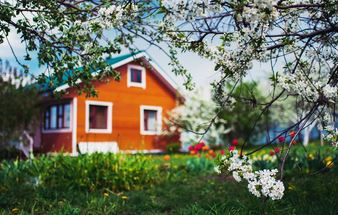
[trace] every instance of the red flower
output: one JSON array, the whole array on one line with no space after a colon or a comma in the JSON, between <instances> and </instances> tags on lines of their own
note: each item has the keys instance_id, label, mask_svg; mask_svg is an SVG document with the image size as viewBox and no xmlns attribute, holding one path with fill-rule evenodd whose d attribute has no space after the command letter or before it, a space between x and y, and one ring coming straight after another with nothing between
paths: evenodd
<instances>
[{"instance_id":1,"label":"red flower","mask_svg":"<svg viewBox=\"0 0 338 215\"><path fill-rule=\"evenodd\" d=\"M202 147L206 145L204 141L200 141L199 145L200 143L202 146Z\"/></svg>"},{"instance_id":2,"label":"red flower","mask_svg":"<svg viewBox=\"0 0 338 215\"><path fill-rule=\"evenodd\" d=\"M271 150L270 153L269 151L270 156L274 156L275 154L275 152Z\"/></svg>"},{"instance_id":3,"label":"red flower","mask_svg":"<svg viewBox=\"0 0 338 215\"><path fill-rule=\"evenodd\" d=\"M281 148L277 147L275 148L274 149L274 153L277 153L275 154L280 153L280 149Z\"/></svg>"},{"instance_id":4,"label":"red flower","mask_svg":"<svg viewBox=\"0 0 338 215\"><path fill-rule=\"evenodd\" d=\"M194 146L192 145L191 144L188 148L189 151L193 151L194 150Z\"/></svg>"},{"instance_id":5,"label":"red flower","mask_svg":"<svg viewBox=\"0 0 338 215\"><path fill-rule=\"evenodd\" d=\"M293 145L296 145L297 143L294 139L292 142Z\"/></svg>"},{"instance_id":6,"label":"red flower","mask_svg":"<svg viewBox=\"0 0 338 215\"><path fill-rule=\"evenodd\" d=\"M236 138L232 140L232 145L234 146L238 145L238 139Z\"/></svg>"},{"instance_id":7,"label":"red flower","mask_svg":"<svg viewBox=\"0 0 338 215\"><path fill-rule=\"evenodd\" d=\"M281 143L285 142L285 137L283 136L279 136L278 139L279 142Z\"/></svg>"},{"instance_id":8,"label":"red flower","mask_svg":"<svg viewBox=\"0 0 338 215\"><path fill-rule=\"evenodd\" d=\"M294 131L290 131L290 133L289 133L291 138L295 138L294 137L296 134L296 132Z\"/></svg>"},{"instance_id":9,"label":"red flower","mask_svg":"<svg viewBox=\"0 0 338 215\"><path fill-rule=\"evenodd\" d=\"M229 150L230 152L235 150L237 148L235 146L231 145L230 147L229 145Z\"/></svg>"},{"instance_id":10,"label":"red flower","mask_svg":"<svg viewBox=\"0 0 338 215\"><path fill-rule=\"evenodd\" d=\"M202 150L203 146L204 148L204 143L200 143L196 144L194 149L198 151Z\"/></svg>"},{"instance_id":11,"label":"red flower","mask_svg":"<svg viewBox=\"0 0 338 215\"><path fill-rule=\"evenodd\" d=\"M220 149L220 154L223 155L225 154L225 152L223 148L221 151Z\"/></svg>"}]
</instances>

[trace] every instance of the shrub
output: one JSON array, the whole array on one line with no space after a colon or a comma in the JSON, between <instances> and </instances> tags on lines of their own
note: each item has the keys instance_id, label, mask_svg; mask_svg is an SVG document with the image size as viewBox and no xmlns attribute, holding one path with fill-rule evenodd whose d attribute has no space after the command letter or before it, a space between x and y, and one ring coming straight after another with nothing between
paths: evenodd
<instances>
[{"instance_id":1,"label":"shrub","mask_svg":"<svg viewBox=\"0 0 338 215\"><path fill-rule=\"evenodd\" d=\"M65 189L82 189L93 190L103 188L107 188L116 191L139 189L147 185L150 185L158 182L160 177L157 167L146 156L138 155L129 156L127 155L101 154L93 154L91 155L85 155L77 157L71 157L63 155L58 155L54 157L48 156L42 156L31 161L5 161L1 164L0 171L0 182L5 189L10 189L20 184L35 186L39 186L47 188Z\"/></svg>"},{"instance_id":2,"label":"shrub","mask_svg":"<svg viewBox=\"0 0 338 215\"><path fill-rule=\"evenodd\" d=\"M7 146L5 147L0 147L0 161L3 160L16 159L24 157L22 152L14 147Z\"/></svg>"},{"instance_id":3,"label":"shrub","mask_svg":"<svg viewBox=\"0 0 338 215\"><path fill-rule=\"evenodd\" d=\"M191 158L187 160L186 164L186 168L188 172L197 173L205 172L209 172L213 171L214 167L214 162L211 160L207 159L203 157L191 157Z\"/></svg>"},{"instance_id":4,"label":"shrub","mask_svg":"<svg viewBox=\"0 0 338 215\"><path fill-rule=\"evenodd\" d=\"M166 145L166 151L170 153L175 153L179 152L181 147L180 143L178 143L172 142L174 143L170 143Z\"/></svg>"}]
</instances>

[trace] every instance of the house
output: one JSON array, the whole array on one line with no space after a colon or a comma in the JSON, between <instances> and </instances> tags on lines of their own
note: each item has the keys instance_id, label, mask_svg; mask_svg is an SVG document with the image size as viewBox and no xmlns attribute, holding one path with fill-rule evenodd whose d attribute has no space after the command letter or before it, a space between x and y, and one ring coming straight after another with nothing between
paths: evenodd
<instances>
[{"instance_id":1,"label":"house","mask_svg":"<svg viewBox=\"0 0 338 215\"><path fill-rule=\"evenodd\" d=\"M137 52L139 53L122 55L112 58L107 59L107 63L113 68L120 73L121 77L120 81L116 81L112 79L107 82L92 81L93 84L98 93L98 97L87 97L84 95L79 95L76 89L70 87L66 84L58 86L55 90L65 90L67 93L60 99L55 99L50 94L44 97L43 107L44 111L41 118L41 128L35 135L35 140L34 147L43 152L58 152L62 151L76 155L79 153L104 152L116 152L121 151L136 152L140 151L147 152L160 152L165 150L165 146L168 141L159 137L164 126L163 121L168 111L172 109L179 103L181 98L174 83L155 63L150 60L148 55L144 52Z\"/></svg>"}]
</instances>

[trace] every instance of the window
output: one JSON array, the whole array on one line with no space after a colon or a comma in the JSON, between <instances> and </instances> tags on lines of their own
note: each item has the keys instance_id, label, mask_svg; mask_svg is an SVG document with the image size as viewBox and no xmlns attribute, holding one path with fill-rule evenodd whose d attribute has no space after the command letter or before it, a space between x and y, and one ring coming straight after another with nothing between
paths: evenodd
<instances>
[{"instance_id":1,"label":"window","mask_svg":"<svg viewBox=\"0 0 338 215\"><path fill-rule=\"evenodd\" d=\"M64 103L62 104L57 104L51 105L47 107L44 113L44 121L43 125L44 131L59 131L64 130L69 131L70 127L70 103Z\"/></svg>"},{"instance_id":2,"label":"window","mask_svg":"<svg viewBox=\"0 0 338 215\"><path fill-rule=\"evenodd\" d=\"M128 65L127 83L128 87L138 87L145 88L146 86L145 68L140 66L134 65Z\"/></svg>"},{"instance_id":3,"label":"window","mask_svg":"<svg viewBox=\"0 0 338 215\"><path fill-rule=\"evenodd\" d=\"M144 130L147 131L156 131L157 127L156 129L157 119L157 111L155 110L144 110L144 121L143 119L144 126Z\"/></svg>"},{"instance_id":4,"label":"window","mask_svg":"<svg viewBox=\"0 0 338 215\"><path fill-rule=\"evenodd\" d=\"M112 131L112 103L110 102L90 101L86 101L86 132L89 133L111 133Z\"/></svg>"},{"instance_id":5,"label":"window","mask_svg":"<svg viewBox=\"0 0 338 215\"><path fill-rule=\"evenodd\" d=\"M142 76L142 70L131 68L130 71L131 75L130 73L131 77L131 82L136 83L142 83L142 79L141 74Z\"/></svg>"},{"instance_id":6,"label":"window","mask_svg":"<svg viewBox=\"0 0 338 215\"><path fill-rule=\"evenodd\" d=\"M161 107L153 106L141 106L140 109L140 118L141 128L140 133L143 135L152 135L159 134L161 133L162 121L162 109Z\"/></svg>"},{"instance_id":7,"label":"window","mask_svg":"<svg viewBox=\"0 0 338 215\"><path fill-rule=\"evenodd\" d=\"M93 105L89 105L89 129L107 129L107 119L108 107L106 106Z\"/></svg>"}]
</instances>

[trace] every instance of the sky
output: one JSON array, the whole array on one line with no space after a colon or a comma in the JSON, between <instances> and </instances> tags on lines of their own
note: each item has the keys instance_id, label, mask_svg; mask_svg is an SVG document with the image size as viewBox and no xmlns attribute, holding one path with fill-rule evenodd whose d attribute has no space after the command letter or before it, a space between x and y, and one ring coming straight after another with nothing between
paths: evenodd
<instances>
[{"instance_id":1,"label":"sky","mask_svg":"<svg viewBox=\"0 0 338 215\"><path fill-rule=\"evenodd\" d=\"M178 57L183 66L192 74L196 89L200 90L206 99L210 97L210 83L217 79L220 75L214 71L214 62L201 58L197 54L190 52L185 53L180 53ZM183 85L182 85L184 81L182 77L177 77L171 72L171 68L168 64L170 59L160 50L157 47L151 46L140 40L136 40L135 46L141 50L145 50L155 61L180 87L180 91L185 91ZM43 66L39 67L36 54L32 53L32 61L24 61L23 58L25 54L25 45L21 41L19 35L15 32L11 31L8 38L13 49L19 61L20 61L28 65L32 74L39 74L45 71L45 67ZM265 64L254 63L253 67L246 78L246 80L255 80L263 83L267 78L269 69L269 66ZM3 61L8 60L12 66L19 66L15 58L7 41L0 45L0 57ZM122 54L128 53L128 50L122 50Z\"/></svg>"}]
</instances>

